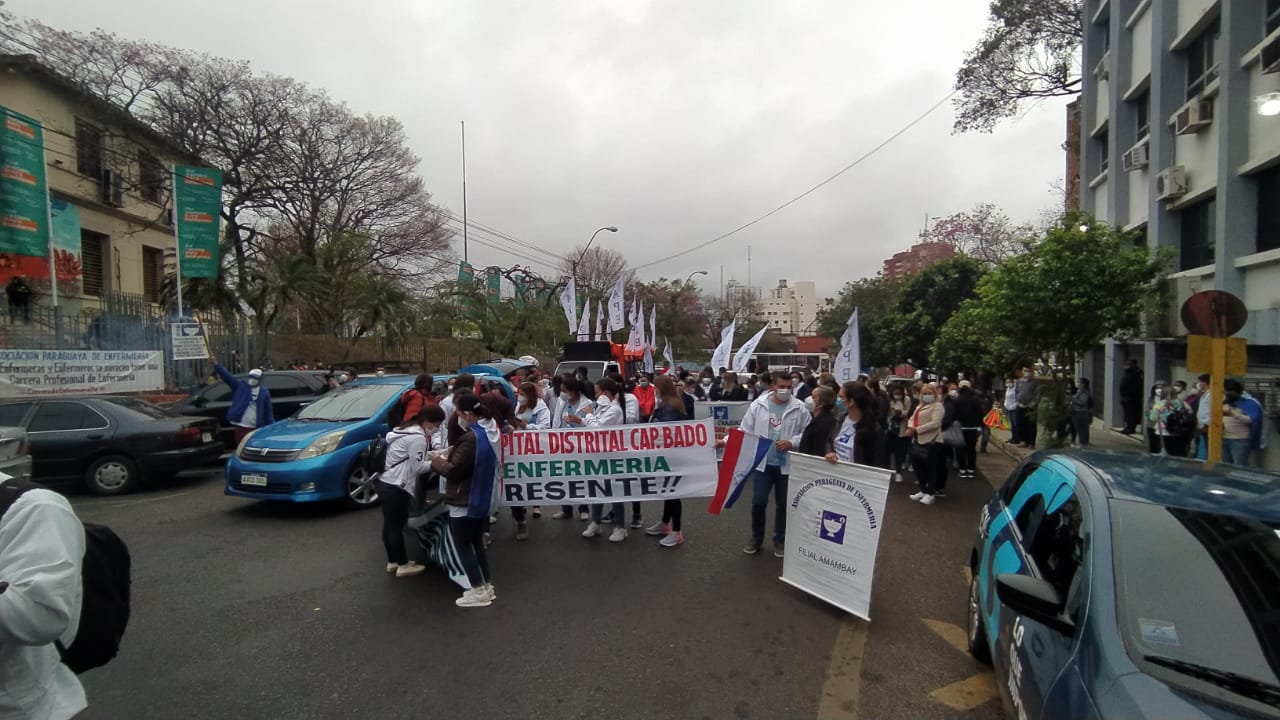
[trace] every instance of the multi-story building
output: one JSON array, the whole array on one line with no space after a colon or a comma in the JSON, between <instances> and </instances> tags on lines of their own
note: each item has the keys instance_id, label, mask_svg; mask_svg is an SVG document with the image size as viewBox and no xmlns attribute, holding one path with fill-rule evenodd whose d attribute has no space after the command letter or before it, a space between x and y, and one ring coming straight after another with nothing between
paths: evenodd
<instances>
[{"instance_id":1,"label":"multi-story building","mask_svg":"<svg viewBox=\"0 0 1280 720\"><path fill-rule=\"evenodd\" d=\"M166 276L173 275L175 240L170 214L170 168L173 163L199 162L122 110L90 94L28 55L0 55L0 106L39 123L43 139L47 181L52 208L59 302L64 317L82 319L99 311L108 297L126 296L136 305L159 304ZM48 257L1 255L0 260L0 286L19 273L26 274L37 291L36 306L48 306L53 301Z\"/></svg>"},{"instance_id":2,"label":"multi-story building","mask_svg":"<svg viewBox=\"0 0 1280 720\"><path fill-rule=\"evenodd\" d=\"M951 245L945 243L931 242L922 242L913 246L908 250L897 253L885 261L883 267L883 274L887 277L893 279L901 279L910 277L939 262L956 256L956 249Z\"/></svg>"},{"instance_id":3,"label":"multi-story building","mask_svg":"<svg viewBox=\"0 0 1280 720\"><path fill-rule=\"evenodd\" d=\"M1248 309L1248 320L1240 334L1249 344L1246 386L1266 407L1270 449L1263 463L1273 468L1280 464L1274 427L1278 410L1276 381L1280 376L1280 0L1086 0L1084 21L1082 119L1082 208L1115 225L1138 232L1152 248L1170 248L1178 263L1171 278L1173 299L1165 316L1156 319L1143 341L1128 346L1111 342L1083 368L1102 391L1107 421L1119 423L1118 382L1124 363L1134 357L1143 364L1147 382L1192 378L1186 367L1186 329L1179 320L1180 304L1195 291L1215 289L1238 295Z\"/></svg>"},{"instance_id":4,"label":"multi-story building","mask_svg":"<svg viewBox=\"0 0 1280 720\"><path fill-rule=\"evenodd\" d=\"M724 295L726 300L732 307L745 308L754 308L763 298L762 290L757 286L749 286L731 278L724 287Z\"/></svg>"},{"instance_id":5,"label":"multi-story building","mask_svg":"<svg viewBox=\"0 0 1280 720\"><path fill-rule=\"evenodd\" d=\"M817 298L815 282L811 281L799 281L789 287L787 280L781 279L778 283L759 304L757 320L763 320L772 329L783 335L811 334L816 331L817 321L819 312L830 304L828 300Z\"/></svg>"}]
</instances>

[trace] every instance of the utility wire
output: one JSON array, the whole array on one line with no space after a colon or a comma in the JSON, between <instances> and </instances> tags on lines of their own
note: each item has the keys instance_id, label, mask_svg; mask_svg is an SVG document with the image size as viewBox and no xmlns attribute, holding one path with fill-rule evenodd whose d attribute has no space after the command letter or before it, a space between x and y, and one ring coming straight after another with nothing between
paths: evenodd
<instances>
[{"instance_id":1,"label":"utility wire","mask_svg":"<svg viewBox=\"0 0 1280 720\"><path fill-rule=\"evenodd\" d=\"M806 197L839 177L874 155L941 107L955 95L957 91L953 90L921 114L877 145L832 175L802 193L758 217L734 229L699 244L665 257L635 266L632 270L638 270L657 265L686 255L711 245L740 232L766 219Z\"/></svg>"}]
</instances>

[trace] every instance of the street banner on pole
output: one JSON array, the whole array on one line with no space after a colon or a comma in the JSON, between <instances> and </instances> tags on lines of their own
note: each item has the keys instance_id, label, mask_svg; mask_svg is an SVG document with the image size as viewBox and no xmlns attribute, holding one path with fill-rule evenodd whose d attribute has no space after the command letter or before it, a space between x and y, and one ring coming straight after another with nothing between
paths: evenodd
<instances>
[{"instance_id":1,"label":"street banner on pole","mask_svg":"<svg viewBox=\"0 0 1280 720\"><path fill-rule=\"evenodd\" d=\"M583 306L579 324L577 330L577 341L591 341L590 319L591 321L590 304L589 299Z\"/></svg>"},{"instance_id":2,"label":"street banner on pole","mask_svg":"<svg viewBox=\"0 0 1280 720\"><path fill-rule=\"evenodd\" d=\"M845 463L831 464L820 458L793 453L790 459L787 512L787 543L781 580L869 622L869 608L878 542L886 508L891 472L883 469Z\"/></svg>"},{"instance_id":3,"label":"street banner on pole","mask_svg":"<svg viewBox=\"0 0 1280 720\"><path fill-rule=\"evenodd\" d=\"M712 371L718 373L721 368L728 368L729 364L733 338L735 332L736 320L722 330L720 343L715 350L711 359L711 365Z\"/></svg>"},{"instance_id":4,"label":"street banner on pole","mask_svg":"<svg viewBox=\"0 0 1280 720\"><path fill-rule=\"evenodd\" d=\"M620 276L610 296L608 306L608 321L607 332L611 333L625 328L624 317L624 278Z\"/></svg>"},{"instance_id":5,"label":"street banner on pole","mask_svg":"<svg viewBox=\"0 0 1280 720\"><path fill-rule=\"evenodd\" d=\"M833 373L837 381L842 384L854 380L861 371L860 356L860 344L858 310L855 308L848 322L847 327L840 341L840 350L834 365Z\"/></svg>"},{"instance_id":6,"label":"street banner on pole","mask_svg":"<svg viewBox=\"0 0 1280 720\"><path fill-rule=\"evenodd\" d=\"M487 300L491 304L495 304L499 302L501 298L501 281L502 279L501 268L497 266L490 266L486 268L486 285L485 292Z\"/></svg>"},{"instance_id":7,"label":"street banner on pole","mask_svg":"<svg viewBox=\"0 0 1280 720\"><path fill-rule=\"evenodd\" d=\"M741 346L733 359L732 370L735 372L744 372L747 370L749 361L760 341L768 328L767 324Z\"/></svg>"},{"instance_id":8,"label":"street banner on pole","mask_svg":"<svg viewBox=\"0 0 1280 720\"><path fill-rule=\"evenodd\" d=\"M529 431L519 431L502 436L502 497L504 505L515 506L657 500L713 496L717 485L714 435L708 420L611 427Z\"/></svg>"},{"instance_id":9,"label":"street banner on pole","mask_svg":"<svg viewBox=\"0 0 1280 720\"><path fill-rule=\"evenodd\" d=\"M41 350L7 350L0 350L0 397L47 395L59 395L71 393L123 393L161 390L164 386L164 353L159 350L125 351Z\"/></svg>"},{"instance_id":10,"label":"street banner on pole","mask_svg":"<svg viewBox=\"0 0 1280 720\"><path fill-rule=\"evenodd\" d=\"M475 275L474 266L465 261L460 261L458 269L458 284L468 289L474 285Z\"/></svg>"},{"instance_id":11,"label":"street banner on pole","mask_svg":"<svg viewBox=\"0 0 1280 720\"><path fill-rule=\"evenodd\" d=\"M50 249L50 214L44 156L43 131L38 121L1 107L5 122L0 131L0 252L21 256L47 257Z\"/></svg>"},{"instance_id":12,"label":"street banner on pole","mask_svg":"<svg viewBox=\"0 0 1280 720\"><path fill-rule=\"evenodd\" d=\"M220 170L209 168L175 165L173 169L174 183L174 225L178 248L178 265L182 278L214 278L218 277L222 178Z\"/></svg>"},{"instance_id":13,"label":"street banner on pole","mask_svg":"<svg viewBox=\"0 0 1280 720\"><path fill-rule=\"evenodd\" d=\"M560 295L560 301L563 311L568 322L570 333L575 332L578 325L576 297L576 286L575 279L570 277L566 286Z\"/></svg>"},{"instance_id":14,"label":"street banner on pole","mask_svg":"<svg viewBox=\"0 0 1280 720\"><path fill-rule=\"evenodd\" d=\"M50 199L52 242L57 279L60 291L67 295L78 294L82 285L82 253L80 216L77 207L62 199Z\"/></svg>"},{"instance_id":15,"label":"street banner on pole","mask_svg":"<svg viewBox=\"0 0 1280 720\"><path fill-rule=\"evenodd\" d=\"M171 326L171 336L173 356L172 360L206 360L210 355L205 334L205 326L201 323L191 323L173 322Z\"/></svg>"}]
</instances>

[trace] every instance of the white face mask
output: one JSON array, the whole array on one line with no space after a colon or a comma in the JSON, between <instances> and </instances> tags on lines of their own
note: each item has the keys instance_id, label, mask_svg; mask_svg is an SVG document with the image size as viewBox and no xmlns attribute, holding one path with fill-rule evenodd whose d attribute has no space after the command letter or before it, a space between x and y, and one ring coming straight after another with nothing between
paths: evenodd
<instances>
[{"instance_id":1,"label":"white face mask","mask_svg":"<svg viewBox=\"0 0 1280 720\"><path fill-rule=\"evenodd\" d=\"M458 420L458 424L460 428L465 431L469 429L471 425L471 421L459 415Z\"/></svg>"},{"instance_id":2,"label":"white face mask","mask_svg":"<svg viewBox=\"0 0 1280 720\"><path fill-rule=\"evenodd\" d=\"M425 434L429 436L434 434L438 432L439 428L438 426L425 426L424 429Z\"/></svg>"},{"instance_id":3,"label":"white face mask","mask_svg":"<svg viewBox=\"0 0 1280 720\"><path fill-rule=\"evenodd\" d=\"M701 381L701 385L704 387L709 387L712 385L712 381L708 379Z\"/></svg>"},{"instance_id":4,"label":"white face mask","mask_svg":"<svg viewBox=\"0 0 1280 720\"><path fill-rule=\"evenodd\" d=\"M792 391L788 388L786 389L775 389L774 394L775 398L781 401L790 401Z\"/></svg>"},{"instance_id":5,"label":"white face mask","mask_svg":"<svg viewBox=\"0 0 1280 720\"><path fill-rule=\"evenodd\" d=\"M260 382L258 378L251 378L247 381L250 387L258 387Z\"/></svg>"},{"instance_id":6,"label":"white face mask","mask_svg":"<svg viewBox=\"0 0 1280 720\"><path fill-rule=\"evenodd\" d=\"M958 390L952 390L948 392L949 397L953 399L957 398L959 394Z\"/></svg>"}]
</instances>

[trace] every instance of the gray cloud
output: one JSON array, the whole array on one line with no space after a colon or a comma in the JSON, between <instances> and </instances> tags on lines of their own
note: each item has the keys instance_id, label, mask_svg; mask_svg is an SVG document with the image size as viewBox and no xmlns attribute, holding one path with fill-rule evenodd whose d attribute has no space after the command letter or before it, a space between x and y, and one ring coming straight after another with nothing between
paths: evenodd
<instances>
[{"instance_id":1,"label":"gray cloud","mask_svg":"<svg viewBox=\"0 0 1280 720\"><path fill-rule=\"evenodd\" d=\"M949 92L955 67L984 24L986 0L915 0L901 3L711 0L604 3L581 0L566 2L367 0L363 3L304 0L224 0L218 3L174 3L169 0L9 0L8 9L66 29L111 31L253 62L259 70L288 75L326 89L358 111L394 115L404 123L437 203L461 213L459 119L467 122L470 217L562 254L601 225L616 224L622 231L604 239L636 264L649 262L728 231L807 189L881 141ZM705 288L718 288L719 276L747 278L746 247L752 246L752 284L771 286L780 278L816 280L821 293L834 294L843 282L876 273L883 259L912 243L925 218L963 210L980 201L996 202L1015 219L1029 219L1060 200L1050 188L1063 174L1063 110L1058 102L1043 104L992 136L953 136L948 105L869 160L791 208L719 244L640 273L642 278L673 277L706 268ZM480 264L525 263L494 250L473 246L470 259Z\"/></svg>"}]
</instances>

